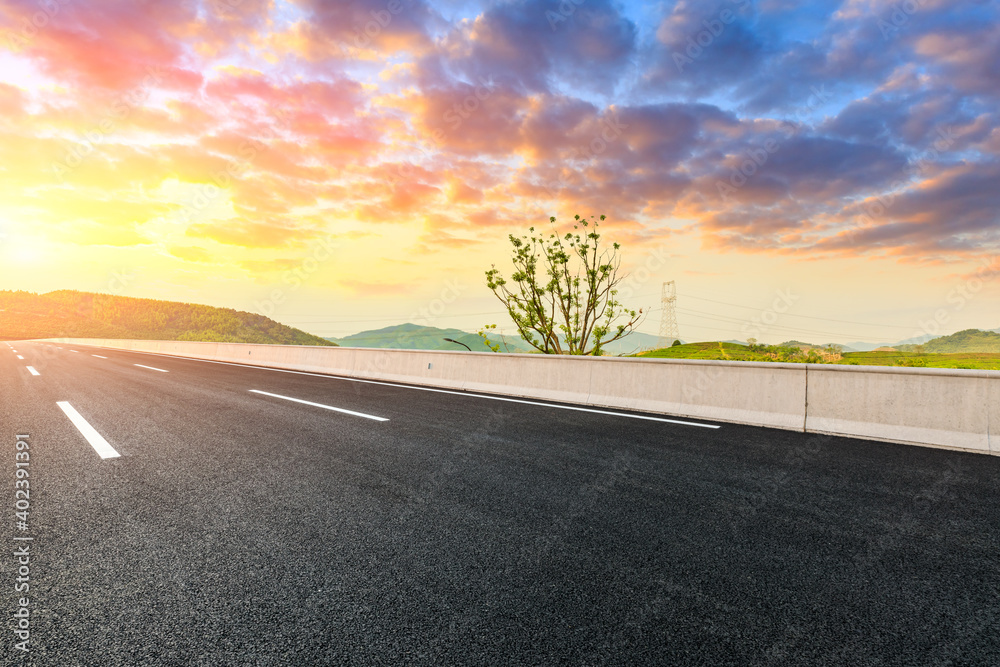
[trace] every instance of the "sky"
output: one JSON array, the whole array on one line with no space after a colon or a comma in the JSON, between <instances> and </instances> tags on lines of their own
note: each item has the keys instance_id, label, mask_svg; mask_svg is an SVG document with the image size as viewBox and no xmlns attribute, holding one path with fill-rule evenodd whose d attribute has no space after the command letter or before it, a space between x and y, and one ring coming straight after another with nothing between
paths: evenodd
<instances>
[{"instance_id":1,"label":"sky","mask_svg":"<svg viewBox=\"0 0 1000 667\"><path fill-rule=\"evenodd\" d=\"M453 0L176 0L2 0L0 15L0 288L39 292L68 289L210 304L263 314L318 335L337 336L407 322L473 331L487 323L514 330L483 277L491 266L510 272L509 234L522 235L529 227L566 232L574 215L605 216L603 240L621 243L623 303L645 311L640 331L659 333L662 282L675 280L678 332L683 340L891 341L1000 323L1000 2L936 0L710 0L623 4L606 0L528 0L500 3Z\"/></svg>"}]
</instances>

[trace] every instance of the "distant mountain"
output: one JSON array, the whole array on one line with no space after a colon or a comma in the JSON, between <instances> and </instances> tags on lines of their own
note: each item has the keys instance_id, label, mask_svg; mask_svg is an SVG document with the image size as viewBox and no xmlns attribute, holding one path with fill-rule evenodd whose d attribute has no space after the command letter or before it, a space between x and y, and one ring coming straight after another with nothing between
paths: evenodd
<instances>
[{"instance_id":1,"label":"distant mountain","mask_svg":"<svg viewBox=\"0 0 1000 667\"><path fill-rule=\"evenodd\" d=\"M807 350L817 346L811 343L808 343L796 340L790 340L780 344L779 347L794 347L803 348Z\"/></svg>"},{"instance_id":2,"label":"distant mountain","mask_svg":"<svg viewBox=\"0 0 1000 667\"><path fill-rule=\"evenodd\" d=\"M476 334L450 328L439 328L408 323L375 330L365 331L342 338L328 338L327 340L348 347L395 349L412 349L462 351L463 346L444 340L448 338L465 344L473 351L490 351L481 337ZM507 344L512 352L528 352L531 348L518 337L512 338L507 336Z\"/></svg>"},{"instance_id":3,"label":"distant mountain","mask_svg":"<svg viewBox=\"0 0 1000 667\"><path fill-rule=\"evenodd\" d=\"M898 348L902 345L913 345L922 344L939 336L928 334L918 336L895 342L887 342L885 341L877 343L863 342L858 341L848 343L844 346L846 351L854 351L865 352L874 350L881 347L889 347ZM846 348L851 348L851 350L846 350Z\"/></svg>"},{"instance_id":4,"label":"distant mountain","mask_svg":"<svg viewBox=\"0 0 1000 667\"><path fill-rule=\"evenodd\" d=\"M905 349L905 346L914 346L924 344L934 340L948 337L934 334L924 334L922 335L913 337L898 341L894 343L888 342L873 343L865 342L852 342L845 345L845 351L871 351L881 347L890 347L898 349ZM1000 328L988 330L984 333L1000 333ZM960 351L970 352L974 350L962 350ZM979 331L973 329L968 331Z\"/></svg>"},{"instance_id":5,"label":"distant mountain","mask_svg":"<svg viewBox=\"0 0 1000 667\"><path fill-rule=\"evenodd\" d=\"M931 334L922 335L898 341L891 346L896 347L902 345L916 345L925 343L941 336L932 334Z\"/></svg>"},{"instance_id":6,"label":"distant mountain","mask_svg":"<svg viewBox=\"0 0 1000 667\"><path fill-rule=\"evenodd\" d=\"M974 329L960 331L948 336L937 337L923 344L921 350L927 353L1000 353L1000 332L994 331L985 331ZM897 349L910 350L916 347L915 345L899 346Z\"/></svg>"},{"instance_id":7,"label":"distant mountain","mask_svg":"<svg viewBox=\"0 0 1000 667\"><path fill-rule=\"evenodd\" d=\"M635 331L621 339L608 344L603 347L606 356L611 356L628 355L647 350L651 350L659 348L659 337L653 335ZM668 345L673 342L672 339Z\"/></svg>"},{"instance_id":8,"label":"distant mountain","mask_svg":"<svg viewBox=\"0 0 1000 667\"><path fill-rule=\"evenodd\" d=\"M473 351L490 351L479 335L451 328L445 329L408 323L375 330L365 331L341 338L330 338L326 339L342 346L391 349L414 349L462 351L463 346L443 340L449 338L465 344ZM624 338L609 344L604 348L606 355L630 354L637 351L656 348L659 337L639 332L634 332ZM493 335L489 338L501 345L501 352L522 353L536 352L535 349L518 336L507 336L503 339L497 335Z\"/></svg>"},{"instance_id":9,"label":"distant mountain","mask_svg":"<svg viewBox=\"0 0 1000 667\"><path fill-rule=\"evenodd\" d=\"M902 351L913 351L918 345L922 345L924 352L951 353L1000 352L1000 349L995 349L996 335L1000 333L1000 328L986 331L971 329L958 332L949 336L943 336L926 334L902 340L895 343L885 342L876 343L862 342L852 342L842 346L845 352L866 352L875 350L879 348L891 348Z\"/></svg>"},{"instance_id":10,"label":"distant mountain","mask_svg":"<svg viewBox=\"0 0 1000 667\"><path fill-rule=\"evenodd\" d=\"M880 347L887 347L895 345L887 342L873 343L856 341L845 344L845 349L849 347L852 351L865 352L871 351Z\"/></svg>"},{"instance_id":11,"label":"distant mountain","mask_svg":"<svg viewBox=\"0 0 1000 667\"><path fill-rule=\"evenodd\" d=\"M0 291L0 339L14 340L63 337L174 340L310 345L328 346L333 344L321 338L279 323L261 315L231 309L175 302L64 290L41 294L26 292Z\"/></svg>"}]
</instances>

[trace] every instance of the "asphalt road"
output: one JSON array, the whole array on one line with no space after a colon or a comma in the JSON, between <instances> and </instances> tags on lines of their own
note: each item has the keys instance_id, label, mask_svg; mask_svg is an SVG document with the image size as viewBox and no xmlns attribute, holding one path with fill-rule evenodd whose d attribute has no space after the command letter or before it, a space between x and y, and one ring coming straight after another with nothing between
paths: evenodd
<instances>
[{"instance_id":1,"label":"asphalt road","mask_svg":"<svg viewBox=\"0 0 1000 667\"><path fill-rule=\"evenodd\" d=\"M711 428L414 388L78 346L0 342L0 436L6 518L0 569L0 601L5 617L0 663L14 665L767 665L999 665L1000 649L1000 458L726 424ZM12 553L30 545L29 653L16 649L18 560ZM15 525L16 434L29 435L30 507L26 530ZM118 457L102 458L59 403L68 403Z\"/></svg>"}]
</instances>

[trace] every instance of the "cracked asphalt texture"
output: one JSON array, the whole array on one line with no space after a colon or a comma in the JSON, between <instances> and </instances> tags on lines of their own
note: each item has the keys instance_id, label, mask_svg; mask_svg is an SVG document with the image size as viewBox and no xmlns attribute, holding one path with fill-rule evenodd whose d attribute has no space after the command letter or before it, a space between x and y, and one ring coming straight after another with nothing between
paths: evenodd
<instances>
[{"instance_id":1,"label":"cracked asphalt texture","mask_svg":"<svg viewBox=\"0 0 1000 667\"><path fill-rule=\"evenodd\" d=\"M14 434L28 432L31 445L31 652L15 652L12 539L0 557L0 601L6 617L0 665L29 665L998 665L1000 660L1000 457L725 424L715 430L138 353L17 342L23 362L0 343L0 437L8 511L13 513ZM66 399L122 454L102 461L55 404ZM381 423L251 393L251 388L390 418ZM171 371L162 374L135 366L136 362Z\"/></svg>"}]
</instances>

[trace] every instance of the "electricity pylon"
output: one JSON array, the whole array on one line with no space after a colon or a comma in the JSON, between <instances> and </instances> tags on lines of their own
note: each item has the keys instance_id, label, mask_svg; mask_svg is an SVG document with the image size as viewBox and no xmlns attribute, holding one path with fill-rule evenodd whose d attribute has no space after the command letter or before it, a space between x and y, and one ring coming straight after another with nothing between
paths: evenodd
<instances>
[{"instance_id":1,"label":"electricity pylon","mask_svg":"<svg viewBox=\"0 0 1000 667\"><path fill-rule=\"evenodd\" d=\"M661 301L661 319L659 337L659 344L661 348L666 347L672 344L674 340L679 339L679 334L676 316L676 288L675 281L663 282L662 288Z\"/></svg>"}]
</instances>

